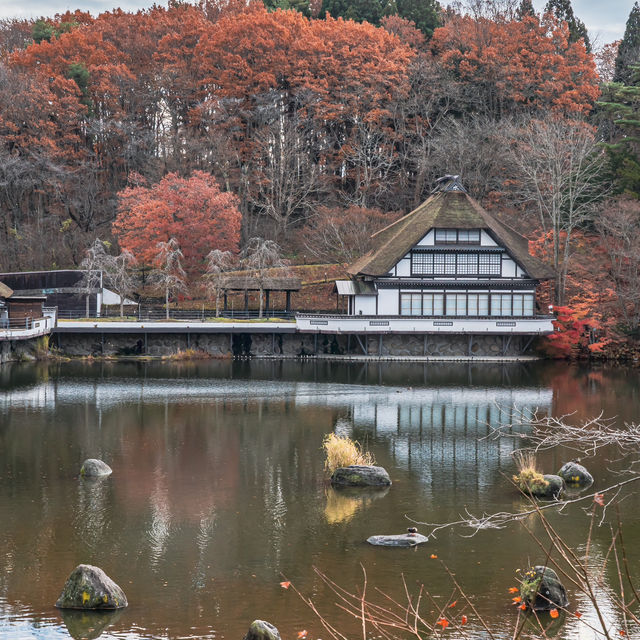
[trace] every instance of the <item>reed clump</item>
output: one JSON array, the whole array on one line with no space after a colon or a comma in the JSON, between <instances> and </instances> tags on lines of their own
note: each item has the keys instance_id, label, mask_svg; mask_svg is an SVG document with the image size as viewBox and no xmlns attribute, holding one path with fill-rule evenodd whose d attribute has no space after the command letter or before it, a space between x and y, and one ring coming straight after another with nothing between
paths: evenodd
<instances>
[{"instance_id":1,"label":"reed clump","mask_svg":"<svg viewBox=\"0 0 640 640\"><path fill-rule=\"evenodd\" d=\"M364 450L359 443L348 438L331 433L326 436L323 441L323 449L326 455L325 466L326 471L331 475L337 468L355 465L371 466L375 464L375 460L373 456L370 452Z\"/></svg>"}]
</instances>

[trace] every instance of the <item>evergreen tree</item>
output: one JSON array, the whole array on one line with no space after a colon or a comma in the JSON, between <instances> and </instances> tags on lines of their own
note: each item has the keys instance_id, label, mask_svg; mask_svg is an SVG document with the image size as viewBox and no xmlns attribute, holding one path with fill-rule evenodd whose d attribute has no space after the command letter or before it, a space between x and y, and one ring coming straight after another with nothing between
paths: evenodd
<instances>
[{"instance_id":1,"label":"evergreen tree","mask_svg":"<svg viewBox=\"0 0 640 640\"><path fill-rule=\"evenodd\" d=\"M576 42L583 38L587 52L591 52L591 47L590 42L585 24L574 15L573 9L571 4L571 0L548 0L547 4L545 8L545 13L552 13L558 20L567 22L570 36L570 42Z\"/></svg>"},{"instance_id":2,"label":"evergreen tree","mask_svg":"<svg viewBox=\"0 0 640 640\"><path fill-rule=\"evenodd\" d=\"M640 65L628 67L630 85L612 82L602 86L602 95L596 106L595 117L599 125L599 133L608 156L609 166L607 181L613 184L616 193L624 193L636 199L640 198Z\"/></svg>"},{"instance_id":3,"label":"evergreen tree","mask_svg":"<svg viewBox=\"0 0 640 640\"><path fill-rule=\"evenodd\" d=\"M437 27L440 26L440 18L441 8L437 0L396 0L398 15L408 20L413 21L418 29L423 32L426 38L430 38Z\"/></svg>"},{"instance_id":4,"label":"evergreen tree","mask_svg":"<svg viewBox=\"0 0 640 640\"><path fill-rule=\"evenodd\" d=\"M627 21L624 36L618 48L618 53L615 64L614 82L620 82L626 84L631 84L634 75L633 66L640 63L640 8L637 1L632 8Z\"/></svg>"},{"instance_id":5,"label":"evergreen tree","mask_svg":"<svg viewBox=\"0 0 640 640\"><path fill-rule=\"evenodd\" d=\"M535 17L536 15L532 2L532 0L521 0L520 4L516 11L516 16L517 20L521 21L527 17Z\"/></svg>"},{"instance_id":6,"label":"evergreen tree","mask_svg":"<svg viewBox=\"0 0 640 640\"><path fill-rule=\"evenodd\" d=\"M332 17L336 18L340 17L358 22L368 22L377 26L384 13L384 3L380 0L323 0L320 15L323 16L328 12Z\"/></svg>"}]
</instances>

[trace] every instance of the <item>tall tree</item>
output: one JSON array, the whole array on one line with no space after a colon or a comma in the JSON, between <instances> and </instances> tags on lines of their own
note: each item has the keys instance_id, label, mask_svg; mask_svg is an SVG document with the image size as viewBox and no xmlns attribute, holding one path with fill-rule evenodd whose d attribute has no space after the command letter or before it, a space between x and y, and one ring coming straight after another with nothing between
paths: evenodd
<instances>
[{"instance_id":1,"label":"tall tree","mask_svg":"<svg viewBox=\"0 0 640 640\"><path fill-rule=\"evenodd\" d=\"M522 202L531 205L538 214L541 228L551 239L555 279L554 304L562 306L565 302L565 292L568 266L572 253L573 234L593 218L596 205L606 193L601 180L604 168L604 159L593 129L584 123L557 118L552 118L545 121L532 120L505 131L507 140L515 140L511 155L516 171L514 188Z\"/></svg>"},{"instance_id":2,"label":"tall tree","mask_svg":"<svg viewBox=\"0 0 640 640\"><path fill-rule=\"evenodd\" d=\"M166 242L157 242L156 251L154 258L154 269L151 274L150 279L151 284L157 287L164 292L165 298L165 303L166 319L168 320L170 316L169 307L170 297L187 291L186 274L182 266L183 254L175 238L171 238Z\"/></svg>"},{"instance_id":3,"label":"tall tree","mask_svg":"<svg viewBox=\"0 0 640 640\"><path fill-rule=\"evenodd\" d=\"M634 79L634 73L633 69L634 65L640 64L640 8L636 0L632 8L627 21L624 36L619 46L615 64L615 69L613 81L631 85Z\"/></svg>"},{"instance_id":4,"label":"tall tree","mask_svg":"<svg viewBox=\"0 0 640 640\"><path fill-rule=\"evenodd\" d=\"M424 34L427 39L431 38L435 29L441 25L441 6L437 0L396 0L397 11L399 16L414 23L419 30Z\"/></svg>"},{"instance_id":5,"label":"tall tree","mask_svg":"<svg viewBox=\"0 0 640 640\"><path fill-rule=\"evenodd\" d=\"M249 271L251 276L256 279L259 289L259 318L263 316L263 304L264 292L270 272L275 269L281 270L286 266L281 256L281 248L276 242L258 237L254 237L249 240L245 249L243 259L243 266Z\"/></svg>"},{"instance_id":6,"label":"tall tree","mask_svg":"<svg viewBox=\"0 0 640 640\"><path fill-rule=\"evenodd\" d=\"M233 264L233 257L230 251L221 251L216 249L209 252L207 256L207 264L206 271L203 277L205 284L206 293L213 295L215 300L216 316L219 317L219 307L220 297L223 290L226 278L226 274L231 268Z\"/></svg>"},{"instance_id":7,"label":"tall tree","mask_svg":"<svg viewBox=\"0 0 640 640\"><path fill-rule=\"evenodd\" d=\"M559 20L567 23L569 31L569 40L571 43L583 40L587 52L591 52L591 44L585 24L580 19L575 16L570 0L548 0L545 9L545 13L551 13Z\"/></svg>"},{"instance_id":8,"label":"tall tree","mask_svg":"<svg viewBox=\"0 0 640 640\"><path fill-rule=\"evenodd\" d=\"M516 18L521 21L526 18L536 17L535 10L533 6L532 0L521 0L520 4L516 10Z\"/></svg>"}]
</instances>

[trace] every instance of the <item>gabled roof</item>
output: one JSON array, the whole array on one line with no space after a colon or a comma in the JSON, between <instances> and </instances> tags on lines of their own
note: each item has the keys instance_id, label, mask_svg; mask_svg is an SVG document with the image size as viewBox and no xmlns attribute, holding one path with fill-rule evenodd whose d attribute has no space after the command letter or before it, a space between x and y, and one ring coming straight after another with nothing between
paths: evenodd
<instances>
[{"instance_id":1,"label":"gabled roof","mask_svg":"<svg viewBox=\"0 0 640 640\"><path fill-rule=\"evenodd\" d=\"M13 294L13 290L6 285L2 282L0 282L0 298L4 299L8 298Z\"/></svg>"},{"instance_id":2,"label":"gabled roof","mask_svg":"<svg viewBox=\"0 0 640 640\"><path fill-rule=\"evenodd\" d=\"M347 272L352 276L384 277L432 228L487 229L498 243L502 245L531 278L538 280L553 278L553 270L542 262L528 253L528 240L516 231L492 216L464 191L457 180L457 176L447 176L447 180L424 202L413 211L371 236L373 246L369 252L348 267Z\"/></svg>"}]
</instances>

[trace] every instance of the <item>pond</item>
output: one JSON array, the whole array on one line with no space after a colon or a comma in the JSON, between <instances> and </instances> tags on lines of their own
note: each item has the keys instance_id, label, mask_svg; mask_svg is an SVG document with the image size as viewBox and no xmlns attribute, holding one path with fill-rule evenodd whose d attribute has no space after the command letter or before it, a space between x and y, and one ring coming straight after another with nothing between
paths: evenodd
<instances>
[{"instance_id":1,"label":"pond","mask_svg":"<svg viewBox=\"0 0 640 640\"><path fill-rule=\"evenodd\" d=\"M27 638L243 638L252 619L263 618L278 627L283 639L331 637L295 590L311 600L324 617L348 638L363 637L359 623L335 605L339 598L320 574L352 593L362 590L365 571L369 596L390 608L388 596L403 602L424 584L430 595L421 603L427 620L434 622L454 591L447 570L454 573L474 607L459 600L453 615L465 608L467 637L486 638L477 617L487 620L496 638L510 638L517 616L508 589L516 583L515 569L544 562L544 555L521 524L473 533L466 527L447 528L416 549L380 549L364 542L373 534L401 533L413 522L444 523L459 520L461 515L523 510L527 505L509 482L515 468L510 452L524 443L517 435L530 429L521 420L536 409L573 420L602 413L625 423L640 420L640 390L638 371L619 367L592 369L562 364L379 364L279 361L204 361L187 363L149 362L20 364L0 367L0 637L12 640ZM327 485L321 446L325 434L349 435L365 445L392 476L393 486L382 492L339 492ZM131 606L111 616L85 619L53 608L68 574L79 563L99 565L125 590ZM640 499L631 489L619 504L632 579L640 579ZM588 536L590 505L585 503L548 517L558 534L581 554ZM562 639L594 637L587 626L596 616L582 595L568 585L571 608L583 617L554 620L549 635ZM628 463L613 450L585 462L596 478L595 489L615 484ZM612 561L605 571L599 597L614 629L622 628L610 605L618 576ZM90 482L77 477L84 458L103 458L115 471L107 480ZM590 553L594 564L605 558L612 535L606 522L594 530ZM545 472L554 472L575 453L556 448L539 456ZM510 437L495 438L492 427L511 423ZM534 535L544 535L535 515L524 522Z\"/></svg>"}]
</instances>

